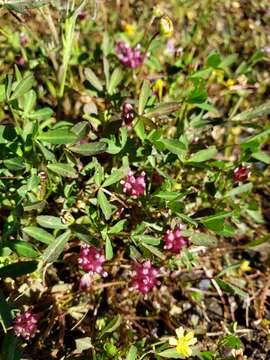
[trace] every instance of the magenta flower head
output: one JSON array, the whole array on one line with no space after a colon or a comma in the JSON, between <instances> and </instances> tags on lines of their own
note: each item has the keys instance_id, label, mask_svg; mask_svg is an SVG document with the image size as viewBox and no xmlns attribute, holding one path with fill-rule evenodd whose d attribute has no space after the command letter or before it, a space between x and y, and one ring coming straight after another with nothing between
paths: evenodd
<instances>
[{"instance_id":1,"label":"magenta flower head","mask_svg":"<svg viewBox=\"0 0 270 360\"><path fill-rule=\"evenodd\" d=\"M17 316L15 320L15 324L13 325L13 329L15 333L18 337L20 336L27 340L34 337L37 332L38 328L37 327L38 320L38 316L34 314L29 310L24 313L25 314L17 315Z\"/></svg>"},{"instance_id":2,"label":"magenta flower head","mask_svg":"<svg viewBox=\"0 0 270 360\"><path fill-rule=\"evenodd\" d=\"M144 192L146 187L145 174L145 172L143 172L136 178L134 177L132 172L130 170L128 176L126 180L121 180L121 182L120 182L123 186L123 192L128 194L135 198L139 197L139 196L143 195Z\"/></svg>"},{"instance_id":3,"label":"magenta flower head","mask_svg":"<svg viewBox=\"0 0 270 360\"><path fill-rule=\"evenodd\" d=\"M143 56L141 52L140 45L138 45L134 48L132 48L127 44L123 42L118 42L116 45L115 51L118 58L123 65L130 68L136 68L142 65L143 61Z\"/></svg>"},{"instance_id":4,"label":"magenta flower head","mask_svg":"<svg viewBox=\"0 0 270 360\"><path fill-rule=\"evenodd\" d=\"M135 263L134 268L134 275L132 281L132 287L140 292L144 295L148 293L148 291L160 283L157 281L157 276L159 272L156 268L152 267L150 260L145 262L141 264L137 263Z\"/></svg>"},{"instance_id":5,"label":"magenta flower head","mask_svg":"<svg viewBox=\"0 0 270 360\"><path fill-rule=\"evenodd\" d=\"M106 271L104 271L103 266L104 261L105 263L105 258L101 250L97 249L96 247L87 245L83 245L80 252L78 262L81 268L87 273L91 275L95 273L99 274L104 277L108 275Z\"/></svg>"},{"instance_id":6,"label":"magenta flower head","mask_svg":"<svg viewBox=\"0 0 270 360\"><path fill-rule=\"evenodd\" d=\"M233 174L234 176L234 180L239 182L243 182L247 180L250 173L250 167L248 166L242 166L235 168Z\"/></svg>"},{"instance_id":7,"label":"magenta flower head","mask_svg":"<svg viewBox=\"0 0 270 360\"><path fill-rule=\"evenodd\" d=\"M23 67L27 64L26 63L23 57L21 56L20 56L16 58L16 62L18 66Z\"/></svg>"},{"instance_id":8,"label":"magenta flower head","mask_svg":"<svg viewBox=\"0 0 270 360\"><path fill-rule=\"evenodd\" d=\"M122 109L122 126L126 126L126 127L130 128L133 120L134 120L135 115L133 107L130 103L124 103Z\"/></svg>"},{"instance_id":9,"label":"magenta flower head","mask_svg":"<svg viewBox=\"0 0 270 360\"><path fill-rule=\"evenodd\" d=\"M87 12L82 10L82 11L79 12L78 17L81 21L85 20L87 16Z\"/></svg>"},{"instance_id":10,"label":"magenta flower head","mask_svg":"<svg viewBox=\"0 0 270 360\"><path fill-rule=\"evenodd\" d=\"M184 246L187 246L188 242L188 238L183 236L182 237L181 230L184 227L180 225L175 228L176 229L171 230L167 230L163 238L164 242L164 249L169 250L174 253L179 253Z\"/></svg>"},{"instance_id":11,"label":"magenta flower head","mask_svg":"<svg viewBox=\"0 0 270 360\"><path fill-rule=\"evenodd\" d=\"M28 43L28 39L26 35L23 33L21 33L19 38L20 42L21 45L24 46Z\"/></svg>"}]
</instances>

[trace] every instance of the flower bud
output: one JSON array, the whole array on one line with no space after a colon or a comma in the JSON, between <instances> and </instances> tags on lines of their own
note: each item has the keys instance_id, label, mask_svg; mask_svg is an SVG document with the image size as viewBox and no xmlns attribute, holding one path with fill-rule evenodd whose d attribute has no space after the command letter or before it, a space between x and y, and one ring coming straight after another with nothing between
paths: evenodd
<instances>
[{"instance_id":1,"label":"flower bud","mask_svg":"<svg viewBox=\"0 0 270 360\"><path fill-rule=\"evenodd\" d=\"M173 23L170 17L166 16L162 16L160 20L160 29L159 27L160 34L164 35L166 37L171 37L173 35L174 29Z\"/></svg>"},{"instance_id":2,"label":"flower bud","mask_svg":"<svg viewBox=\"0 0 270 360\"><path fill-rule=\"evenodd\" d=\"M246 181L248 179L250 172L250 167L248 166L241 166L234 169L233 176L235 181L242 182Z\"/></svg>"}]
</instances>

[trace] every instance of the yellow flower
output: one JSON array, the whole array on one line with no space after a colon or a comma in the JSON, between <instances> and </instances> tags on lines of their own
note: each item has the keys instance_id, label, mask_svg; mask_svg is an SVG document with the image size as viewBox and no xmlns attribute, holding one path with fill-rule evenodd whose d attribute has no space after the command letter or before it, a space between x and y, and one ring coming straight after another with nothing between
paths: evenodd
<instances>
[{"instance_id":1,"label":"yellow flower","mask_svg":"<svg viewBox=\"0 0 270 360\"><path fill-rule=\"evenodd\" d=\"M247 272L251 270L252 270L250 266L249 267L250 263L248 260L244 260L241 265L240 267L240 271L243 272Z\"/></svg>"},{"instance_id":2,"label":"yellow flower","mask_svg":"<svg viewBox=\"0 0 270 360\"><path fill-rule=\"evenodd\" d=\"M170 17L166 16L162 16L160 20L160 34L164 35L166 37L171 37L173 35L174 29L173 23Z\"/></svg>"},{"instance_id":3,"label":"yellow flower","mask_svg":"<svg viewBox=\"0 0 270 360\"><path fill-rule=\"evenodd\" d=\"M191 346L195 344L197 342L197 338L194 337L194 332L192 331L187 332L185 336L183 327L180 327L176 329L176 332L177 338L173 337L169 338L169 344L175 346L176 346L176 351L180 353L184 358L188 357L192 355L192 351Z\"/></svg>"},{"instance_id":4,"label":"yellow flower","mask_svg":"<svg viewBox=\"0 0 270 360\"><path fill-rule=\"evenodd\" d=\"M226 87L230 87L234 85L235 83L236 82L232 79L228 79L224 84Z\"/></svg>"},{"instance_id":5,"label":"yellow flower","mask_svg":"<svg viewBox=\"0 0 270 360\"><path fill-rule=\"evenodd\" d=\"M153 87L153 91L158 95L159 99L161 99L163 94L163 86L164 84L162 79L158 79L155 83Z\"/></svg>"},{"instance_id":6,"label":"yellow flower","mask_svg":"<svg viewBox=\"0 0 270 360\"><path fill-rule=\"evenodd\" d=\"M126 23L124 26L124 31L127 35L131 36L134 35L135 31L135 25L133 24Z\"/></svg>"}]
</instances>

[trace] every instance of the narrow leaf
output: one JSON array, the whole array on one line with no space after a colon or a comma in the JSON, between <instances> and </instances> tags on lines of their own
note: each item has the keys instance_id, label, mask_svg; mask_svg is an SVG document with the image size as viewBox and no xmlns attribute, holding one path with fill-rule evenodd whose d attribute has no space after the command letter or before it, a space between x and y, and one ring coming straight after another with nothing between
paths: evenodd
<instances>
[{"instance_id":1,"label":"narrow leaf","mask_svg":"<svg viewBox=\"0 0 270 360\"><path fill-rule=\"evenodd\" d=\"M110 219L112 212L111 206L104 193L101 189L100 191L99 189L97 197L98 203L104 215L106 220Z\"/></svg>"},{"instance_id":2,"label":"narrow leaf","mask_svg":"<svg viewBox=\"0 0 270 360\"><path fill-rule=\"evenodd\" d=\"M69 230L67 231L58 237L57 237L53 243L49 245L45 251L42 256L44 263L49 263L53 262L58 259L58 258L61 254L63 250L65 245L68 241L70 237L71 233Z\"/></svg>"},{"instance_id":3,"label":"narrow leaf","mask_svg":"<svg viewBox=\"0 0 270 360\"><path fill-rule=\"evenodd\" d=\"M92 142L92 143L77 145L68 148L72 151L80 155L86 156L90 156L98 154L106 151L107 147L107 144L104 142Z\"/></svg>"},{"instance_id":4,"label":"narrow leaf","mask_svg":"<svg viewBox=\"0 0 270 360\"><path fill-rule=\"evenodd\" d=\"M48 143L57 145L66 144L71 144L76 142L78 138L78 136L70 130L66 128L58 128L60 129L55 129L49 130L46 132L44 132L37 137L37 139Z\"/></svg>"},{"instance_id":5,"label":"narrow leaf","mask_svg":"<svg viewBox=\"0 0 270 360\"><path fill-rule=\"evenodd\" d=\"M108 93L111 95L112 95L119 84L122 81L123 77L123 76L122 72L120 68L116 68L113 72L109 81L108 89Z\"/></svg>"},{"instance_id":6,"label":"narrow leaf","mask_svg":"<svg viewBox=\"0 0 270 360\"><path fill-rule=\"evenodd\" d=\"M37 216L36 220L39 225L46 228L55 229L66 229L68 226L65 224L63 224L60 218L54 216L44 215L39 215L41 216Z\"/></svg>"},{"instance_id":7,"label":"narrow leaf","mask_svg":"<svg viewBox=\"0 0 270 360\"><path fill-rule=\"evenodd\" d=\"M142 115L148 99L151 94L151 89L149 83L149 81L145 80L144 80L141 91L139 99L138 111L139 115Z\"/></svg>"},{"instance_id":8,"label":"narrow leaf","mask_svg":"<svg viewBox=\"0 0 270 360\"><path fill-rule=\"evenodd\" d=\"M35 261L25 261L23 262L19 262L11 264L8 265L1 268L0 269L0 278L4 278L9 277L13 278L28 274L33 272L37 269L38 263Z\"/></svg>"},{"instance_id":9,"label":"narrow leaf","mask_svg":"<svg viewBox=\"0 0 270 360\"><path fill-rule=\"evenodd\" d=\"M31 227L27 227L23 228L23 232L24 232L31 237L34 238L34 239L46 244L49 244L54 241L54 239L53 235L43 229L33 226L29 226Z\"/></svg>"},{"instance_id":10,"label":"narrow leaf","mask_svg":"<svg viewBox=\"0 0 270 360\"><path fill-rule=\"evenodd\" d=\"M101 91L103 90L103 86L101 82L94 72L89 68L86 68L84 72L85 74L86 79L90 82L91 85L99 91Z\"/></svg>"},{"instance_id":11,"label":"narrow leaf","mask_svg":"<svg viewBox=\"0 0 270 360\"><path fill-rule=\"evenodd\" d=\"M52 163L54 164L49 164L47 165L48 169L61 176L71 178L77 178L78 176L77 172L76 171L73 167L72 165L64 163Z\"/></svg>"},{"instance_id":12,"label":"narrow leaf","mask_svg":"<svg viewBox=\"0 0 270 360\"><path fill-rule=\"evenodd\" d=\"M196 153L191 155L190 159L187 161L192 162L203 162L211 159L217 154L217 150L215 146L210 146L209 148L201 150Z\"/></svg>"}]
</instances>

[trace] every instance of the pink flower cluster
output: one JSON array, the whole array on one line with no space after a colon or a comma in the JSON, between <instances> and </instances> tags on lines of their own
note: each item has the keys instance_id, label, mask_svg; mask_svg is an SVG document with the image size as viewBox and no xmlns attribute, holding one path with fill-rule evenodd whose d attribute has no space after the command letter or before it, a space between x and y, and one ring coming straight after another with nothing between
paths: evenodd
<instances>
[{"instance_id":1,"label":"pink flower cluster","mask_svg":"<svg viewBox=\"0 0 270 360\"><path fill-rule=\"evenodd\" d=\"M144 193L146 186L145 176L145 172L143 172L136 178L134 177L132 172L130 170L128 176L126 180L121 180L121 182L120 182L123 186L123 192L133 196L135 198L136 198Z\"/></svg>"},{"instance_id":2,"label":"pink flower cluster","mask_svg":"<svg viewBox=\"0 0 270 360\"><path fill-rule=\"evenodd\" d=\"M164 249L172 251L174 253L179 253L182 248L188 244L188 239L189 238L182 236L181 232L182 226L178 226L173 230L167 230L165 234L163 239L164 241Z\"/></svg>"},{"instance_id":3,"label":"pink flower cluster","mask_svg":"<svg viewBox=\"0 0 270 360\"><path fill-rule=\"evenodd\" d=\"M145 295L151 289L158 284L158 280L156 278L159 272L156 268L152 267L150 260L145 262L141 264L137 263L134 266L134 274L132 282L132 287L140 292Z\"/></svg>"},{"instance_id":4,"label":"pink flower cluster","mask_svg":"<svg viewBox=\"0 0 270 360\"><path fill-rule=\"evenodd\" d=\"M87 245L83 245L81 248L79 256L78 262L81 268L90 275L95 273L99 274L104 277L108 275L106 271L104 271L103 266L104 261L105 263L105 258L101 250L97 249L96 247Z\"/></svg>"},{"instance_id":5,"label":"pink flower cluster","mask_svg":"<svg viewBox=\"0 0 270 360\"><path fill-rule=\"evenodd\" d=\"M130 68L136 68L140 66L143 62L143 56L140 49L140 47L138 44L135 48L131 48L130 46L123 42L117 42L115 50L118 58L123 65Z\"/></svg>"},{"instance_id":6,"label":"pink flower cluster","mask_svg":"<svg viewBox=\"0 0 270 360\"><path fill-rule=\"evenodd\" d=\"M20 336L27 340L34 337L37 331L37 328L38 316L34 314L33 315L31 311L26 311L25 313L17 316L15 320L15 324L13 325L13 329L15 333L18 337Z\"/></svg>"}]
</instances>

